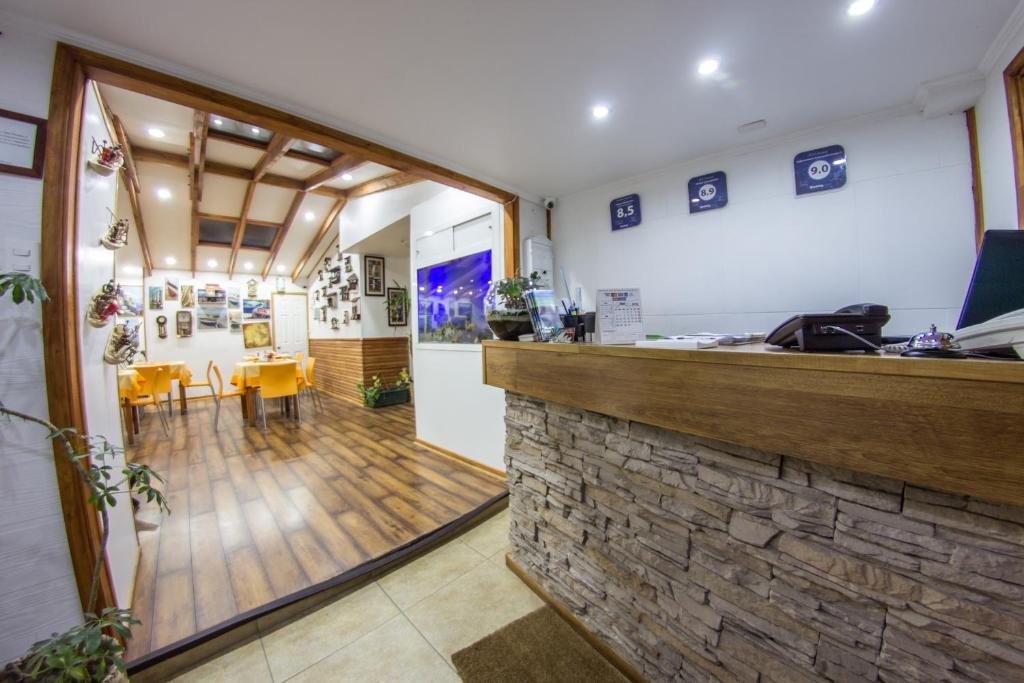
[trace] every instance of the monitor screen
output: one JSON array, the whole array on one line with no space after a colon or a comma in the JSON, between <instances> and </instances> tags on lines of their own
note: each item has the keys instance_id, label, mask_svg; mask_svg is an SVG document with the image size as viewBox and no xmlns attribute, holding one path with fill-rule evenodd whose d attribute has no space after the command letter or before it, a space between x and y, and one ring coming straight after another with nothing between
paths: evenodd
<instances>
[{"instance_id":1,"label":"monitor screen","mask_svg":"<svg viewBox=\"0 0 1024 683\"><path fill-rule=\"evenodd\" d=\"M958 329L982 323L1004 314L1024 308L1024 230L990 230L985 232L982 245L957 326Z\"/></svg>"}]
</instances>

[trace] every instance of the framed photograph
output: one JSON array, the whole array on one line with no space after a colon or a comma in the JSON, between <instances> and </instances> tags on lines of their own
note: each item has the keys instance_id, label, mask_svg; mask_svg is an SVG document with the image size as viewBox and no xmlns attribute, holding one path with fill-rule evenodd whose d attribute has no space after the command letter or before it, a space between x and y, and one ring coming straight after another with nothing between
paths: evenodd
<instances>
[{"instance_id":1,"label":"framed photograph","mask_svg":"<svg viewBox=\"0 0 1024 683\"><path fill-rule=\"evenodd\" d=\"M240 308L242 299L240 290L236 287L229 287L227 290L227 306L230 308Z\"/></svg>"},{"instance_id":2,"label":"framed photograph","mask_svg":"<svg viewBox=\"0 0 1024 683\"><path fill-rule=\"evenodd\" d=\"M163 306L163 287L159 286L150 286L148 292L148 304L149 310L162 310Z\"/></svg>"},{"instance_id":3,"label":"framed photograph","mask_svg":"<svg viewBox=\"0 0 1024 683\"><path fill-rule=\"evenodd\" d=\"M191 337L193 332L193 318L192 311L180 310L176 312L176 332L178 337Z\"/></svg>"},{"instance_id":4,"label":"framed photograph","mask_svg":"<svg viewBox=\"0 0 1024 683\"><path fill-rule=\"evenodd\" d=\"M246 349L266 347L271 346L271 340L270 323L266 321L260 321L258 322L247 322L242 325L242 333L244 346Z\"/></svg>"},{"instance_id":5,"label":"framed photograph","mask_svg":"<svg viewBox=\"0 0 1024 683\"><path fill-rule=\"evenodd\" d=\"M388 325L392 327L402 327L408 325L407 316L408 313L406 304L407 292L405 288L389 288L387 290L387 303Z\"/></svg>"},{"instance_id":6,"label":"framed photograph","mask_svg":"<svg viewBox=\"0 0 1024 683\"><path fill-rule=\"evenodd\" d=\"M365 295L370 296L385 296L385 258L376 256L365 256L364 261L364 269Z\"/></svg>"},{"instance_id":7,"label":"framed photograph","mask_svg":"<svg viewBox=\"0 0 1024 683\"><path fill-rule=\"evenodd\" d=\"M186 285L182 285L180 289L180 306L183 308L191 308L195 306L195 293L194 286L190 284Z\"/></svg>"},{"instance_id":8,"label":"framed photograph","mask_svg":"<svg viewBox=\"0 0 1024 683\"><path fill-rule=\"evenodd\" d=\"M229 331L233 333L240 333L242 324L242 310L228 310Z\"/></svg>"},{"instance_id":9,"label":"framed photograph","mask_svg":"<svg viewBox=\"0 0 1024 683\"><path fill-rule=\"evenodd\" d=\"M271 314L270 301L266 299L244 299L242 308L245 319L271 319Z\"/></svg>"},{"instance_id":10,"label":"framed photograph","mask_svg":"<svg viewBox=\"0 0 1024 683\"><path fill-rule=\"evenodd\" d=\"M0 108L0 172L37 178L42 178L46 135L46 120L6 110Z\"/></svg>"},{"instance_id":11,"label":"framed photograph","mask_svg":"<svg viewBox=\"0 0 1024 683\"><path fill-rule=\"evenodd\" d=\"M177 301L179 297L179 281L175 278L165 278L165 293L164 297L166 301Z\"/></svg>"},{"instance_id":12,"label":"framed photograph","mask_svg":"<svg viewBox=\"0 0 1024 683\"><path fill-rule=\"evenodd\" d=\"M200 330L206 330L227 329L228 325L227 309L222 306L208 306L200 305L197 310L198 326Z\"/></svg>"},{"instance_id":13,"label":"framed photograph","mask_svg":"<svg viewBox=\"0 0 1024 683\"><path fill-rule=\"evenodd\" d=\"M223 305L226 301L226 295L225 290L218 285L214 284L208 284L197 289L197 300L200 305Z\"/></svg>"},{"instance_id":14,"label":"framed photograph","mask_svg":"<svg viewBox=\"0 0 1024 683\"><path fill-rule=\"evenodd\" d=\"M124 306L123 312L119 311L118 315L122 317L138 317L142 315L144 304L144 298L143 287L140 285L122 285L122 302Z\"/></svg>"}]
</instances>

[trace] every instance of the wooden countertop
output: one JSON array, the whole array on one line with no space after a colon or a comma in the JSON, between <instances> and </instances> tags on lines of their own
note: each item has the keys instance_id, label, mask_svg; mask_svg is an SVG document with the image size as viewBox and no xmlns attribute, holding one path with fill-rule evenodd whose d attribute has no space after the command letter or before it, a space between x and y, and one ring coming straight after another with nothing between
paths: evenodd
<instances>
[{"instance_id":1,"label":"wooden countertop","mask_svg":"<svg viewBox=\"0 0 1024 683\"><path fill-rule=\"evenodd\" d=\"M608 415L906 481L922 486L1024 505L1024 362L903 358L877 354L811 354L756 345L700 350L674 350L586 344L551 344L487 341L483 342L483 382L507 390Z\"/></svg>"}]
</instances>

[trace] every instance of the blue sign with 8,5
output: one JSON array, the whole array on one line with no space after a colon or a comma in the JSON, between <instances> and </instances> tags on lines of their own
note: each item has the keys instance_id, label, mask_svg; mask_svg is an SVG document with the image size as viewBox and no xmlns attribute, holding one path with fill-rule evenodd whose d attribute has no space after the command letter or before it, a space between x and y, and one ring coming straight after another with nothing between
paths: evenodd
<instances>
[{"instance_id":1,"label":"blue sign with 8,5","mask_svg":"<svg viewBox=\"0 0 1024 683\"><path fill-rule=\"evenodd\" d=\"M728 201L728 196L726 176L724 172L719 171L690 179L688 183L689 199L689 210L691 214L724 207Z\"/></svg>"},{"instance_id":2,"label":"blue sign with 8,5","mask_svg":"<svg viewBox=\"0 0 1024 683\"><path fill-rule=\"evenodd\" d=\"M641 213L640 198L638 194L632 194L612 200L610 204L611 226L613 231L636 226L641 223Z\"/></svg>"},{"instance_id":3,"label":"blue sign with 8,5","mask_svg":"<svg viewBox=\"0 0 1024 683\"><path fill-rule=\"evenodd\" d=\"M802 195L841 188L845 185L847 160L844 148L840 145L833 145L828 147L802 152L794 157L794 172L797 196Z\"/></svg>"}]
</instances>

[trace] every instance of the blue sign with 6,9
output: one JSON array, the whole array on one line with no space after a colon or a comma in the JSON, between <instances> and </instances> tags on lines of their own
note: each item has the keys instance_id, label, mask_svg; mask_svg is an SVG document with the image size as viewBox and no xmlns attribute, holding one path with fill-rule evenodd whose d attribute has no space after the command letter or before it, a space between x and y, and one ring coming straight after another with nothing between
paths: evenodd
<instances>
[{"instance_id":1,"label":"blue sign with 6,9","mask_svg":"<svg viewBox=\"0 0 1024 683\"><path fill-rule=\"evenodd\" d=\"M641 223L641 213L640 198L638 194L631 194L626 196L612 200L610 204L611 223L611 227L613 231L636 226Z\"/></svg>"},{"instance_id":2,"label":"blue sign with 6,9","mask_svg":"<svg viewBox=\"0 0 1024 683\"><path fill-rule=\"evenodd\" d=\"M689 210L691 214L724 207L728 201L728 196L726 176L724 172L720 171L689 179L688 183L689 205Z\"/></svg>"},{"instance_id":3,"label":"blue sign with 6,9","mask_svg":"<svg viewBox=\"0 0 1024 683\"><path fill-rule=\"evenodd\" d=\"M845 185L847 161L844 148L840 145L833 145L828 147L807 151L796 155L794 159L794 170L796 194L800 195L838 189Z\"/></svg>"}]
</instances>

